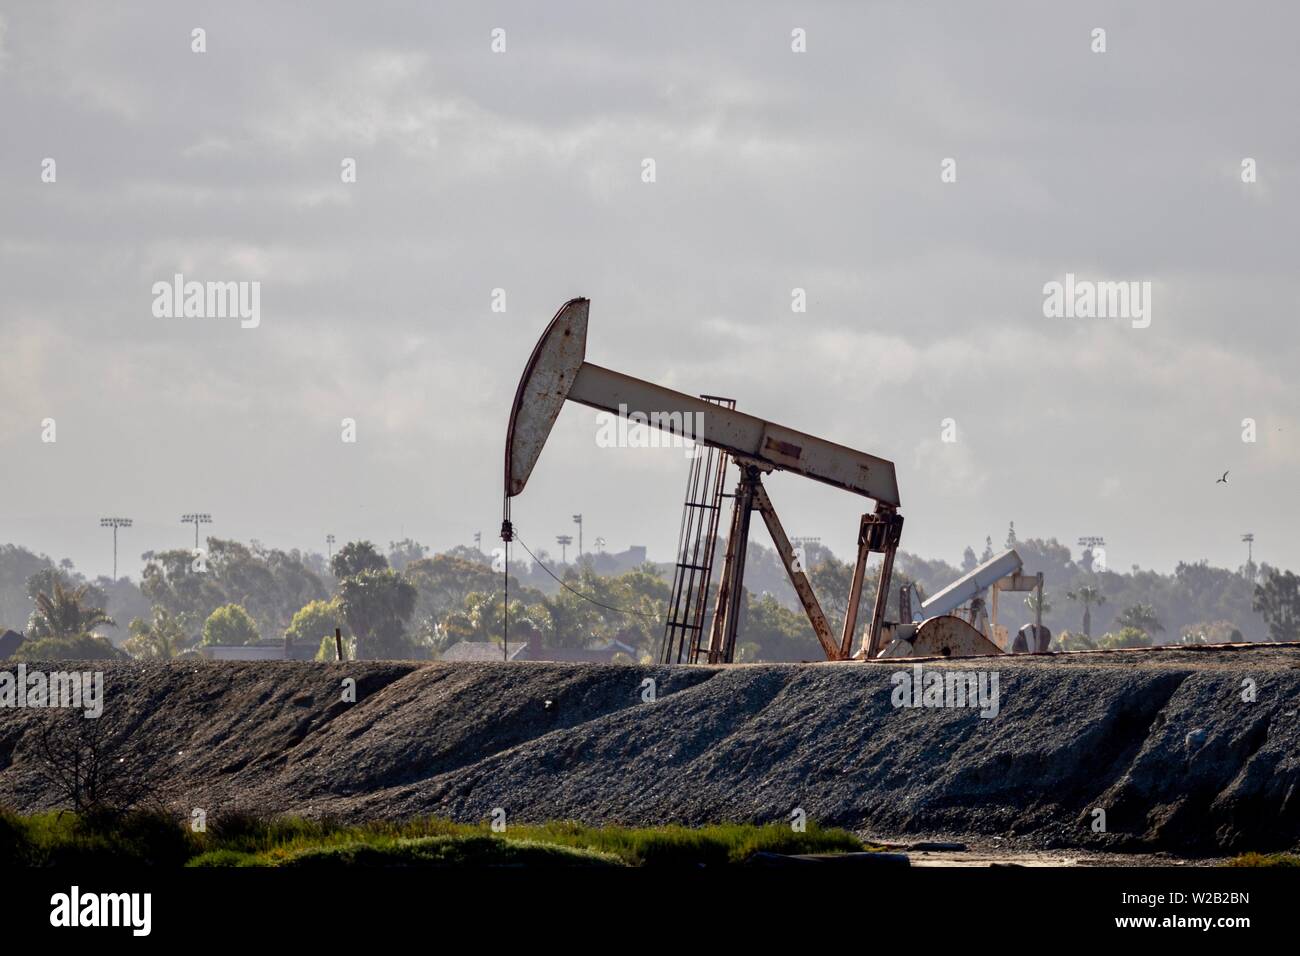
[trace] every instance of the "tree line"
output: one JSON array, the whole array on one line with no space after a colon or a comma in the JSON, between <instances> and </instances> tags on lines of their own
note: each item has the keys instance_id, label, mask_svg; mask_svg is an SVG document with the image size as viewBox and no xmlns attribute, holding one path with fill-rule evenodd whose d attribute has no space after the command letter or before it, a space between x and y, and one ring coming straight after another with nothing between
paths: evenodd
<instances>
[{"instance_id":1,"label":"tree line","mask_svg":"<svg viewBox=\"0 0 1300 956\"><path fill-rule=\"evenodd\" d=\"M202 560L186 549L146 553L141 581L86 579L72 567L15 545L0 545L0 627L24 631L28 640L18 654L29 659L126 657L160 659L199 654L204 646L291 641L317 647L320 659L333 659L335 628L342 632L350 656L371 659L433 659L458 641L500 641L503 630L505 573L479 550L462 546L437 554L409 538L382 550L367 540L348 542L332 557L210 537ZM1044 570L1047 586L1042 609L1057 648L1124 647L1154 643L1300 639L1300 578L1267 565L1229 570L1199 562L1179 563L1171 575L1133 568L1124 573L1100 567L1086 550L1077 560L1057 540L1017 539L1012 528L1006 540L1024 557L1026 571ZM510 640L539 640L544 647L588 647L616 640L632 649L629 660L656 659L671 589L672 566L649 563L615 574L597 573L588 555L549 572L535 564L512 562L509 572ZM738 649L739 660L819 660L821 651L773 549L750 543ZM852 567L815 542L808 542L801 556L833 629L843 626ZM898 585L914 584L930 595L993 553L991 537L980 556L969 547L960 567L900 552L886 616L898 619ZM1032 594L1023 605L1004 596L1000 621L1012 629L1033 618ZM870 574L861 599L859 622L868 621L877 583Z\"/></svg>"}]
</instances>

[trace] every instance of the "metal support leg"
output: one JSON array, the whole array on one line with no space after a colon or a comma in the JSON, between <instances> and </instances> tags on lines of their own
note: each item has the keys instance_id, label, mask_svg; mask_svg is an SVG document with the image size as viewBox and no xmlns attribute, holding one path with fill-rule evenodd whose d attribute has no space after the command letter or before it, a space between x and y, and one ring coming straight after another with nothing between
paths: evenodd
<instances>
[{"instance_id":1,"label":"metal support leg","mask_svg":"<svg viewBox=\"0 0 1300 956\"><path fill-rule=\"evenodd\" d=\"M891 509L878 508L877 512L872 515L868 534L870 550L884 553L867 643L867 659L873 659L880 651L880 638L886 610L894 560L901 537L903 518Z\"/></svg>"},{"instance_id":2,"label":"metal support leg","mask_svg":"<svg viewBox=\"0 0 1300 956\"><path fill-rule=\"evenodd\" d=\"M1036 584L1035 625L1037 629L1041 629L1042 625L1043 587L1044 577L1043 572L1038 572L1036 576Z\"/></svg>"},{"instance_id":3,"label":"metal support leg","mask_svg":"<svg viewBox=\"0 0 1300 956\"><path fill-rule=\"evenodd\" d=\"M873 659L880 650L880 640L887 604L892 571L896 550L896 544L886 548L880 573L869 633L868 658Z\"/></svg>"},{"instance_id":4,"label":"metal support leg","mask_svg":"<svg viewBox=\"0 0 1300 956\"><path fill-rule=\"evenodd\" d=\"M870 551L870 544L868 526L872 515L864 515L860 526L857 556L849 594L841 640L840 651L841 659L848 659L852 653L852 646L856 631L858 612L864 580L866 565Z\"/></svg>"},{"instance_id":5,"label":"metal support leg","mask_svg":"<svg viewBox=\"0 0 1300 956\"><path fill-rule=\"evenodd\" d=\"M731 663L733 659L738 619L743 600L743 579L750 519L760 475L758 468L741 464L742 474L734 498L732 520L722 578L719 589L710 637L708 663Z\"/></svg>"},{"instance_id":6,"label":"metal support leg","mask_svg":"<svg viewBox=\"0 0 1300 956\"><path fill-rule=\"evenodd\" d=\"M830 627L813 590L805 569L796 565L792 546L765 490L761 484L756 484L755 503L763 517L777 551L782 560L791 582L828 660L846 659L847 655L841 654L832 637Z\"/></svg>"}]
</instances>

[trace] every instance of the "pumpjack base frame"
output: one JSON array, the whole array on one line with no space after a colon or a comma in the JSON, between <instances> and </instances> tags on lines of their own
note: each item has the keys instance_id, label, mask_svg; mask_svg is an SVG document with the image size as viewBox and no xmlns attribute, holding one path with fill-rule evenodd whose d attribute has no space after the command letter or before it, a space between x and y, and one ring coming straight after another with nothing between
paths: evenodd
<instances>
[{"instance_id":1,"label":"pumpjack base frame","mask_svg":"<svg viewBox=\"0 0 1300 956\"><path fill-rule=\"evenodd\" d=\"M852 660L858 614L868 558L873 552L883 555L870 625L864 637L861 655L874 656L882 631L894 559L901 537L903 518L894 509L878 503L876 512L862 515L858 538L858 550L843 629L837 641L807 574L793 548L762 482L762 475L772 470L765 463L733 456L741 474L733 498L731 523L707 650L708 664L733 663L743 597L744 570L752 511L757 507L828 661Z\"/></svg>"}]
</instances>

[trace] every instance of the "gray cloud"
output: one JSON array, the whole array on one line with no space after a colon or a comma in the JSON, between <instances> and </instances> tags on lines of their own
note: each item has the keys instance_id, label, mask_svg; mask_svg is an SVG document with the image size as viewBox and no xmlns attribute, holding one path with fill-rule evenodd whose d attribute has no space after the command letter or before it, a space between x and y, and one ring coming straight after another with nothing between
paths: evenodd
<instances>
[{"instance_id":1,"label":"gray cloud","mask_svg":"<svg viewBox=\"0 0 1300 956\"><path fill-rule=\"evenodd\" d=\"M1239 533L1254 530L1260 559L1300 566L1300 523L1290 502L1298 465L1294 249L1298 90L1293 43L1300 15L1280 2L1233 8L1183 3L1047 5L1026 2L989 5L555 5L257 4L28 4L0 19L0 337L0 449L7 466L0 535L106 571L109 552L94 519L111 510L137 517L126 552L185 543L181 510L212 511L215 533L321 549L325 532L385 540L409 533L441 548L496 527L505 418L523 360L555 307L574 294L592 296L591 359L687 390L732 394L745 409L897 461L910 550L952 560L1013 520L1022 536L1107 535L1111 564L1167 567L1180 558L1240 563ZM568 409L516 514L525 537L544 544L584 510L589 536L670 556L685 465L673 451L597 449L590 413ZM1088 278L1151 280L1156 296L1152 328L1042 318L1042 287L1070 270ZM261 279L263 324L152 318L150 286L178 271L193 279ZM792 534L815 534L847 554L861 503L787 477L772 484ZM1260 183L1239 182L1241 157L1259 160ZM808 29L809 53L789 53L791 27ZM338 442L343 416L358 419L358 445ZM1108 29L1109 53L1087 51L1092 27ZM58 419L58 445L40 444L40 419ZM342 157L358 159L359 183L338 182ZM958 183L939 183L939 160L957 157ZM509 53L489 53L489 30L508 30ZM209 53L188 51L193 26L207 29ZM958 420L958 444L937 441L944 417ZM58 184L38 180L44 156L58 159ZM789 312L794 286L808 289L808 314ZM1258 420L1259 443L1240 442L1240 420ZM644 156L657 159L658 183L639 182ZM509 293L505 316L488 310L495 287Z\"/></svg>"}]
</instances>

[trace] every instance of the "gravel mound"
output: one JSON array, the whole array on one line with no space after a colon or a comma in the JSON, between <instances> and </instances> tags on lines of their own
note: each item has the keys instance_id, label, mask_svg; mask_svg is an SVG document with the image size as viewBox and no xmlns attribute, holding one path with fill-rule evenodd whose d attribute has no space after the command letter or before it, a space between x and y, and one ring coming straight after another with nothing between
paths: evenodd
<instances>
[{"instance_id":1,"label":"gravel mound","mask_svg":"<svg viewBox=\"0 0 1300 956\"><path fill-rule=\"evenodd\" d=\"M1300 647L1265 646L921 662L922 674L985 669L998 675L998 714L986 719L973 707L895 707L895 673L914 674L912 662L666 668L585 664L215 663L84 664L105 673L105 717L127 730L122 746L147 754L154 765L156 798L187 814L196 807L214 816L237 810L360 820L426 814L481 821L501 807L509 822L570 818L592 823L646 824L784 820L801 808L811 820L873 834L1002 835L1040 847L1215 853L1291 848L1300 835ZM0 710L0 803L23 812L61 807L65 799L43 781L36 727L50 712L4 708ZM356 681L356 703L343 700L347 680Z\"/></svg>"}]
</instances>

